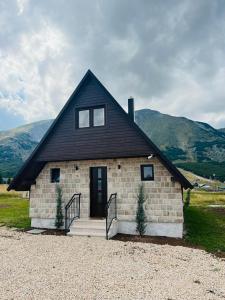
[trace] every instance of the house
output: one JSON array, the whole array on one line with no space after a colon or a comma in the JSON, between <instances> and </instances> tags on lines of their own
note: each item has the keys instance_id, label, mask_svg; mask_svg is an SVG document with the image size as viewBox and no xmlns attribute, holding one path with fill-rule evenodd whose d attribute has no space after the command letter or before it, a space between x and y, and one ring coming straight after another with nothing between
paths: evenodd
<instances>
[{"instance_id":1,"label":"house","mask_svg":"<svg viewBox=\"0 0 225 300\"><path fill-rule=\"evenodd\" d=\"M135 218L137 206L137 194L139 185L143 182L146 198L145 209L147 220L146 234L163 236L182 237L183 229L183 189L192 188L191 184L163 154L135 123L134 118L134 99L128 99L128 115L91 71L89 70L71 96L37 147L19 171L9 186L9 190L30 190L30 214L32 227L45 228L54 228L56 209L56 184L61 185L65 210L65 225L70 234L85 235L104 235L111 236L117 233L136 234L136 227Z\"/></svg>"},{"instance_id":2,"label":"house","mask_svg":"<svg viewBox=\"0 0 225 300\"><path fill-rule=\"evenodd\" d=\"M218 189L218 191L225 191L225 184L224 183L220 183L222 184L219 184Z\"/></svg>"}]
</instances>

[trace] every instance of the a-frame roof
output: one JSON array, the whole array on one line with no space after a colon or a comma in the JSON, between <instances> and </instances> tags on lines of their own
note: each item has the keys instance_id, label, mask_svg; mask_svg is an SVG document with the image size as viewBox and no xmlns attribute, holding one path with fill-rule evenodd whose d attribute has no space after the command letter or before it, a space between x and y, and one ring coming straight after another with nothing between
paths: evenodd
<instances>
[{"instance_id":1,"label":"a-frame roof","mask_svg":"<svg viewBox=\"0 0 225 300\"><path fill-rule=\"evenodd\" d=\"M7 189L9 190L13 189L18 190L28 190L44 166L49 161L57 161L106 158L146 156L153 153L159 159L177 181L179 181L184 188L192 188L191 184L167 158L163 154L159 149L138 126L138 125L129 118L128 115L103 85L89 69L67 102L42 139L33 152L21 168ZM97 99L106 99L107 103L107 107L111 115L115 117L119 114L119 120L112 120L112 124L106 129L95 134L91 136L100 136L99 140L91 140L90 135L90 131L86 133L83 129L82 133L72 136L75 130L69 132L73 126L67 120L73 120L74 111L74 107L82 105L91 100L96 92L97 94ZM88 141L82 141L85 134L88 136ZM102 142L102 148L100 148L100 139ZM104 139L107 146L104 146ZM61 139L62 143L57 143ZM59 152L54 150L59 148ZM99 147L95 147L97 143Z\"/></svg>"}]
</instances>

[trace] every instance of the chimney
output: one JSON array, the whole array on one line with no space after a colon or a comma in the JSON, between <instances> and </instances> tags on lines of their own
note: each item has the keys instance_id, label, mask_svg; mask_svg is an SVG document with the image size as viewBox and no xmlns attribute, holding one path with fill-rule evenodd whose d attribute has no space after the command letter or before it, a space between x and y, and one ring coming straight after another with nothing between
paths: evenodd
<instances>
[{"instance_id":1,"label":"chimney","mask_svg":"<svg viewBox=\"0 0 225 300\"><path fill-rule=\"evenodd\" d=\"M128 100L128 115L132 122L133 121L134 123L134 101L133 97L130 97Z\"/></svg>"}]
</instances>

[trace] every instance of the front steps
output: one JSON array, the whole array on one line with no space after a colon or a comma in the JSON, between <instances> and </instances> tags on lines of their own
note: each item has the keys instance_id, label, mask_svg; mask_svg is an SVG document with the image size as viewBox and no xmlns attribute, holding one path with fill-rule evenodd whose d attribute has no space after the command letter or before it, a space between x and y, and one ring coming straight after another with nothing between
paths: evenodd
<instances>
[{"instance_id":1,"label":"front steps","mask_svg":"<svg viewBox=\"0 0 225 300\"><path fill-rule=\"evenodd\" d=\"M66 235L73 236L86 236L99 237L106 238L106 220L104 219L88 219L83 218L75 220L74 220L70 227L70 231ZM110 230L108 234L109 238L110 238L117 234L117 221L113 220Z\"/></svg>"}]
</instances>

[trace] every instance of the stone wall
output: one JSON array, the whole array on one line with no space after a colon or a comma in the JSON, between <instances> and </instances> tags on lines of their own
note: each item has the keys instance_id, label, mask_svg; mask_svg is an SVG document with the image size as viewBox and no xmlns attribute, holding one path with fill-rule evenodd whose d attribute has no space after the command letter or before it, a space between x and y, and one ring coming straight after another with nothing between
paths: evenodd
<instances>
[{"instance_id":1,"label":"stone wall","mask_svg":"<svg viewBox=\"0 0 225 300\"><path fill-rule=\"evenodd\" d=\"M146 197L145 208L148 221L155 224L159 223L178 224L183 224L183 209L181 187L179 183L171 181L171 175L165 167L160 162L156 157L150 161L145 157L142 158L134 158L112 159L91 161L76 161L48 163L41 172L36 180L36 185L31 186L30 205L30 215L33 220L42 219L45 225L48 219L53 226L56 212L56 204L55 183L50 183L50 169L59 167L61 173L60 184L63 190L63 198L64 204L68 202L74 193L82 193L81 200L81 217L88 218L90 206L89 183L89 168L95 166L107 166L108 188L108 198L111 193L117 192L118 196L118 220L126 222L129 221L135 221L135 217L137 205L137 197L138 187L141 182L140 165L150 163L154 165L154 181L143 181L145 189ZM118 164L122 166L118 170ZM76 170L75 166L78 166L78 170Z\"/></svg>"}]
</instances>

